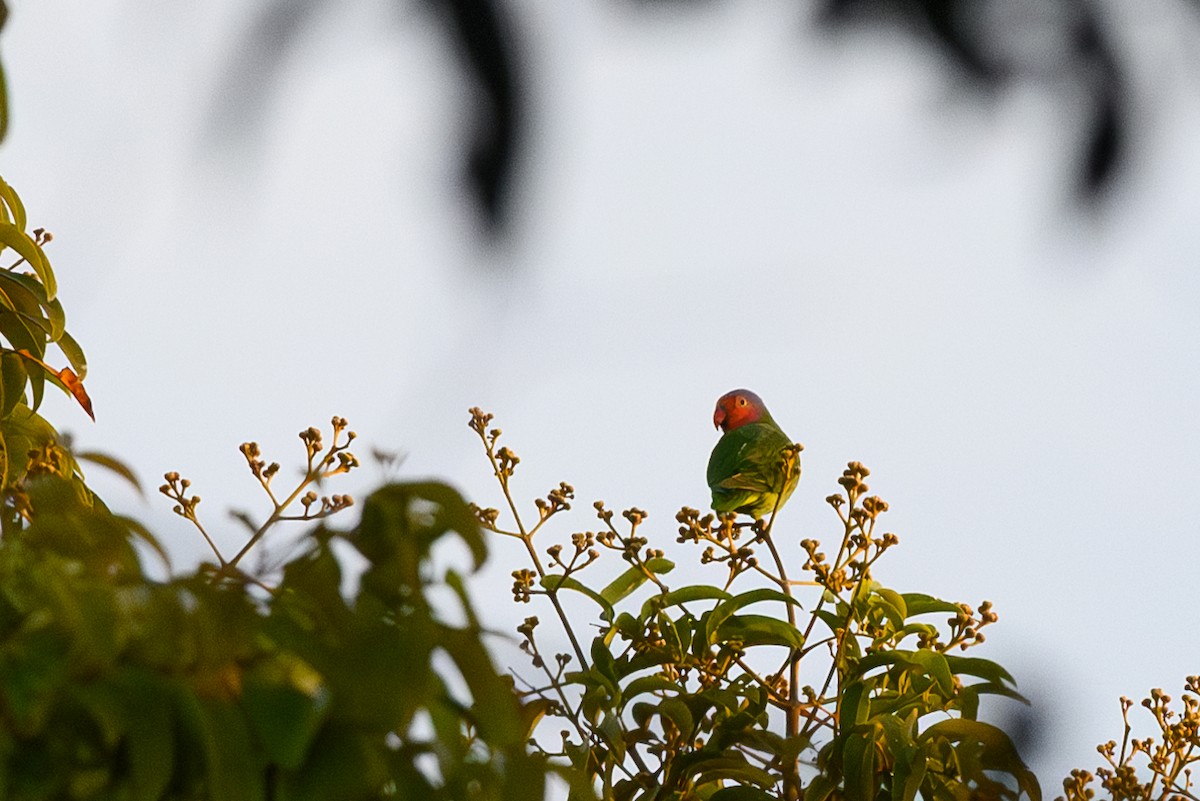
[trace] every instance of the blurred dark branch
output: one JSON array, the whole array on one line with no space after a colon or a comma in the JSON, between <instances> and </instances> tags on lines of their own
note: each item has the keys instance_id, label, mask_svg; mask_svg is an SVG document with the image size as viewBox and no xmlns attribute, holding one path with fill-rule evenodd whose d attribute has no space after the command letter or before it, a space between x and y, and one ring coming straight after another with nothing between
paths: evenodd
<instances>
[{"instance_id":1,"label":"blurred dark branch","mask_svg":"<svg viewBox=\"0 0 1200 801\"><path fill-rule=\"evenodd\" d=\"M476 109L476 126L467 171L471 189L483 212L484 219L493 234L501 231L506 221L507 203L518 142L520 102L518 88L515 43L511 24L507 22L502 0L428 0L442 9L452 35L455 39L483 94Z\"/></svg>"},{"instance_id":2,"label":"blurred dark branch","mask_svg":"<svg viewBox=\"0 0 1200 801\"><path fill-rule=\"evenodd\" d=\"M428 4L438 12L480 91L476 94L475 127L465 170L470 194L480 211L486 232L493 235L501 233L506 219L508 191L518 144L520 106L513 31L507 22L502 0L428 0ZM287 57L317 12L334 0L268 0L235 50L215 99L209 127L209 144L223 145L253 137L261 129L264 111Z\"/></svg>"},{"instance_id":3,"label":"blurred dark branch","mask_svg":"<svg viewBox=\"0 0 1200 801\"><path fill-rule=\"evenodd\" d=\"M1092 0L874 0L820 0L817 17L827 28L869 22L899 25L942 51L950 63L979 90L989 91L1010 80L1045 80L1081 86L1088 95L1091 109L1084 130L1079 159L1077 188L1084 201L1099 200L1124 164L1128 99L1122 60L1106 28L1099 3ZM985 19L991 12L1003 13L1002 24ZM1041 51L1027 45L1030 41L1043 43ZM1061 43L1061 49L1044 43Z\"/></svg>"}]
</instances>

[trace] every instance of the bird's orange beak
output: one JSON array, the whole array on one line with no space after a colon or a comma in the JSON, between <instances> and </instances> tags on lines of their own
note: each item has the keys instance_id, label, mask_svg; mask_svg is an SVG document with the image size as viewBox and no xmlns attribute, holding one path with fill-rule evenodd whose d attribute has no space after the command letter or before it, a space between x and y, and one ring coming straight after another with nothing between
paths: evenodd
<instances>
[{"instance_id":1,"label":"bird's orange beak","mask_svg":"<svg viewBox=\"0 0 1200 801\"><path fill-rule=\"evenodd\" d=\"M726 419L726 410L720 406L715 409L713 419L714 427L720 429L723 425Z\"/></svg>"}]
</instances>

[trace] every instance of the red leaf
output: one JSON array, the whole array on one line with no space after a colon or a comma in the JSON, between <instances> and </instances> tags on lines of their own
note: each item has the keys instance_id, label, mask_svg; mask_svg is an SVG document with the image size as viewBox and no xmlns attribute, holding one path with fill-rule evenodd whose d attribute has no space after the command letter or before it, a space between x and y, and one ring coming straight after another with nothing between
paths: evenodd
<instances>
[{"instance_id":1,"label":"red leaf","mask_svg":"<svg viewBox=\"0 0 1200 801\"><path fill-rule=\"evenodd\" d=\"M95 420L91 400L86 391L82 382L73 370L69 367L65 367L56 374L67 389L68 389L91 419Z\"/></svg>"}]
</instances>

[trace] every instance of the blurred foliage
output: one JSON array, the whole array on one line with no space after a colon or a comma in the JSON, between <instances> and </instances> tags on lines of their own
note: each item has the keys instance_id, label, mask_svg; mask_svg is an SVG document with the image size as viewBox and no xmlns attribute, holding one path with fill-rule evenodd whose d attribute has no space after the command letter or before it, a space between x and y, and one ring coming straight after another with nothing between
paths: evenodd
<instances>
[{"instance_id":1,"label":"blurred foliage","mask_svg":"<svg viewBox=\"0 0 1200 801\"><path fill-rule=\"evenodd\" d=\"M73 397L92 416L92 404L82 384L88 367L82 350L67 331L65 313L57 294L56 278L44 248L54 237L42 228L28 230L27 212L15 190L0 178L0 259L10 255L13 261L0 269L0 500L0 534L19 529L31 518L27 486L29 478L47 474L59 475L72 482L78 494L88 503L103 506L83 485L77 460L59 444L55 429L37 413L48 381ZM46 361L60 358L47 352L53 344L67 364L58 369Z\"/></svg>"},{"instance_id":2,"label":"blurred foliage","mask_svg":"<svg viewBox=\"0 0 1200 801\"><path fill-rule=\"evenodd\" d=\"M961 651L976 648L997 616L986 600L977 607L889 588L874 577L880 561L900 540L876 527L889 504L868 492L866 467L849 462L828 502L838 521L828 554L817 539L800 540L805 562L789 573L774 518L750 521L683 508L676 517L675 543L718 572L711 583L668 585L675 563L648 538L645 510L593 504L598 526L542 548L543 529L574 504L575 488L560 482L523 517L510 485L520 461L483 411L471 417L508 511L470 505L451 486L435 481L390 483L366 498L359 522L341 531L325 521L357 504L348 494L322 494L325 484L358 467L347 420L333 417L328 439L315 427L299 432L306 463L294 485L276 483L283 469L251 441L240 446L247 467L270 503L266 516L234 513L249 534L233 556L224 555L197 512L201 501L185 477L170 471L160 489L211 546L216 561L160 581L141 564L147 547L167 562L163 546L140 523L114 513L87 488L79 465L83 459L136 479L119 460L99 454L73 454L37 410L49 380L91 413L83 352L67 332L42 229L27 230L26 213L15 191L0 179L0 250L15 254L0 279L0 799L221 799L449 799L540 801L549 771L566 781L571 798L628 801L786 801L1040 798L1040 787L1004 731L979 718L981 698L991 695L1023 701L1003 666ZM1180 710L1159 689L1143 702L1159 728L1155 737L1133 738L1126 698L1124 739L1099 746L1107 765L1066 779L1064 801L1093 799L1095 779L1111 799L1196 799L1190 771L1200 759L1200 677L1188 677ZM531 615L516 629L536 677L511 679L496 668L460 572L435 570L430 555L441 542L458 541L477 569L489 554L483 528L517 542L528 565L513 571L513 600L546 604L556 632ZM266 536L287 521L315 525L277 565L264 558ZM780 451L780 483L799 475L798 443ZM569 595L593 611L569 615ZM261 557L256 571L244 567L251 552Z\"/></svg>"},{"instance_id":3,"label":"blurred foliage","mask_svg":"<svg viewBox=\"0 0 1200 801\"><path fill-rule=\"evenodd\" d=\"M1140 704L1151 716L1157 730L1154 735L1140 739L1131 737L1133 730L1128 714L1134 705L1130 698L1120 698L1124 729L1120 745L1112 739L1096 748L1107 764L1096 769L1095 775L1085 770L1073 770L1063 784L1065 793L1057 801L1086 801L1097 797L1093 782L1098 777L1106 798L1116 801L1180 801L1200 798L1192 772L1200 763L1200 676L1189 676L1186 680L1179 707L1173 707L1171 696L1156 688Z\"/></svg>"},{"instance_id":4,"label":"blurred foliage","mask_svg":"<svg viewBox=\"0 0 1200 801\"><path fill-rule=\"evenodd\" d=\"M673 564L644 532L645 511L631 507L618 516L599 500L594 505L599 526L543 548L533 544L547 522L571 508L575 490L565 482L535 502L535 519L527 525L512 494L511 481L520 459L500 439L490 415L474 408L470 426L479 435L502 492L511 523L495 508L474 507L482 526L520 543L529 565L513 572L515 601L546 603L557 631L547 633L536 615L517 628L537 678L523 681L526 703L561 725L561 743L533 745L552 762L568 765L605 799L748 801L775 799L1040 799L1040 787L1004 731L977 718L981 696L1018 698L1011 675L991 660L957 654L984 642L983 628L997 620L988 602L976 609L918 593L899 593L873 579L876 563L899 539L876 529L887 503L868 492L866 467L852 461L839 480L842 490L826 499L840 520L831 559L816 540L804 539L803 581L790 578L771 519L740 523L734 513L718 517L685 507L678 515L677 543L702 546L698 561L720 569L719 582L669 587ZM574 593L594 603L594 618L567 615L563 593ZM781 486L799 469L796 444L780 453ZM614 574L598 568L605 552L618 556L622 570ZM560 641L570 644L566 653L551 650Z\"/></svg>"},{"instance_id":5,"label":"blurred foliage","mask_svg":"<svg viewBox=\"0 0 1200 801\"><path fill-rule=\"evenodd\" d=\"M1131 95L1131 65L1113 14L1092 0L820 0L812 6L819 24L828 32L869 24L905 32L915 42L944 54L947 66L982 97L1012 82L1047 85L1080 97L1081 139L1074 169L1074 190L1087 202L1102 198L1128 160L1128 143L1136 98ZM515 169L524 157L524 107L531 92L523 58L525 51L521 9L504 0L426 0L426 6L437 13L463 60L466 79L471 82L472 126L464 173L473 199L488 233L504 234ZM329 0L263 0L246 34L236 46L220 92L210 130L220 138L243 136L258 126L273 79L322 8L335 7ZM715 1L637 0L633 6L661 6L682 17ZM407 21L408 3L397 3L397 22ZM797 15L808 7L796 6Z\"/></svg>"},{"instance_id":6,"label":"blurred foliage","mask_svg":"<svg viewBox=\"0 0 1200 801\"><path fill-rule=\"evenodd\" d=\"M1089 0L862 0L820 0L819 17L829 27L868 23L895 25L944 54L949 65L976 88L989 92L1014 81L1050 84L1081 92L1084 98L1081 145L1075 172L1075 187L1085 199L1097 199L1112 184L1125 160L1130 116L1126 59L1118 46L1118 38L1102 5Z\"/></svg>"},{"instance_id":7,"label":"blurred foliage","mask_svg":"<svg viewBox=\"0 0 1200 801\"><path fill-rule=\"evenodd\" d=\"M277 495L271 482L281 467L265 462L254 442L241 447L249 467L271 501L272 510L235 557L204 565L192 572L154 581L143 569L137 541L162 549L140 524L112 513L84 484L75 458L35 410L47 379L84 401L81 383L43 362L48 344L56 343L81 377L83 356L67 336L44 246L51 238L43 232L25 233L25 213L12 189L0 181L0 240L21 259L0 273L0 310L4 513L0 530L0 799L221 799L492 799L540 801L545 786L542 759L526 751L527 720L508 679L495 669L459 573L434 574L429 555L435 544L454 537L466 545L477 566L487 556L483 536L466 502L451 487L437 482L392 483L366 498L359 523L342 532L324 527L323 519L354 504L348 495L319 496L308 487L356 467L346 421L335 417L330 447L314 427L301 432L309 464L295 488ZM299 543L299 553L265 574L250 576L238 564L278 522L321 521ZM177 512L203 530L189 481L171 472L161 490L175 501ZM93 461L129 474L117 460L97 455Z\"/></svg>"},{"instance_id":8,"label":"blurred foliage","mask_svg":"<svg viewBox=\"0 0 1200 801\"><path fill-rule=\"evenodd\" d=\"M508 202L523 129L524 96L521 91L520 38L504 0L427 0L422 4L436 15L461 58L471 87L469 98L471 113L463 180L487 234L502 234L509 218ZM245 136L260 127L262 111L271 106L266 100L293 47L307 34L309 25L321 18L320 11L337 6L327 0L262 0L244 37L237 42L220 89L215 96L216 104L209 128L211 138L222 141ZM396 24L410 22L411 3L396 3Z\"/></svg>"}]
</instances>

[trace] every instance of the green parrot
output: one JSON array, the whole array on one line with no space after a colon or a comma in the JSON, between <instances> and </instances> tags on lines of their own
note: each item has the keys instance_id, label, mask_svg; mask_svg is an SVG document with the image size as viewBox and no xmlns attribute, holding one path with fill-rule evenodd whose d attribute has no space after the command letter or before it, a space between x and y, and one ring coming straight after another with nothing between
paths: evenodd
<instances>
[{"instance_id":1,"label":"green parrot","mask_svg":"<svg viewBox=\"0 0 1200 801\"><path fill-rule=\"evenodd\" d=\"M785 484L781 465L783 449L793 443L771 416L760 397L749 390L739 389L728 392L718 400L713 419L714 425L724 432L711 453L707 469L707 480L712 493L712 508L719 513L740 512L758 519L765 518L786 502L796 487L800 476L799 463Z\"/></svg>"}]
</instances>

